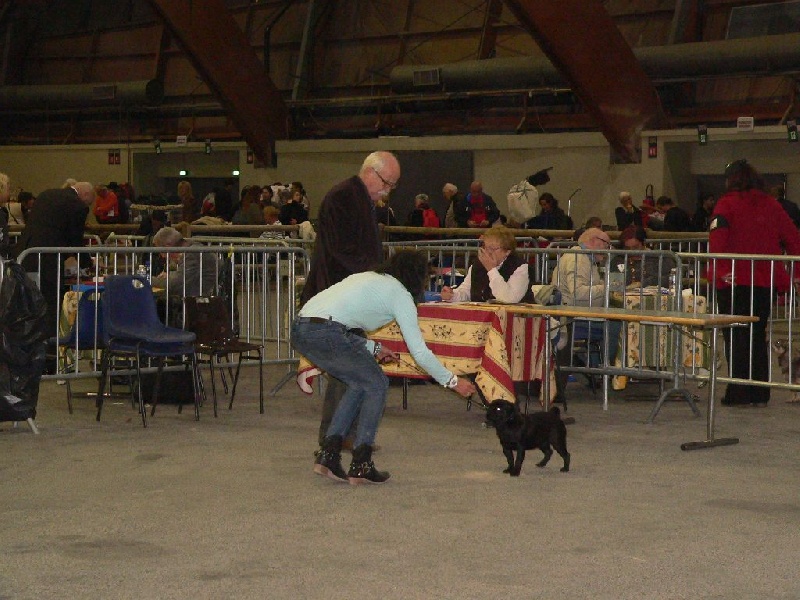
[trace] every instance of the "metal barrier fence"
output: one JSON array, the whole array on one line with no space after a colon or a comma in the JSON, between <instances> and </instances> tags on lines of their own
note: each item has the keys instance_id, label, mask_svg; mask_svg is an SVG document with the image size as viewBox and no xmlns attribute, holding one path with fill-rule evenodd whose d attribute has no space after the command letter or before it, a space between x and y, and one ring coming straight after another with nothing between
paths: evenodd
<instances>
[{"instance_id":1,"label":"metal barrier fence","mask_svg":"<svg viewBox=\"0 0 800 600\"><path fill-rule=\"evenodd\" d=\"M800 282L800 257L791 257L783 255L761 255L757 257L731 254L681 253L680 258L686 271L694 275L684 282L690 286L693 294L706 296L710 306L719 306L720 300L726 300L726 305L731 303L742 283L734 277L719 289L708 278L708 274L714 273L730 260L730 267L738 273L744 273L744 280L749 281L752 272L760 268L767 276L769 305L766 326L766 350L769 354L770 367L765 381L756 381L751 366L747 378L718 377L720 382L741 383L800 391L800 386L791 382L800 383L800 362L791 358L800 355L800 342L793 340L800 328L798 320L798 292L797 287ZM737 354L758 355L764 351L758 342L757 325L753 324L748 327L746 347L737 346L735 338L729 348L730 360L735 360ZM739 301L739 314L758 315L759 305L754 288L747 285L746 302ZM782 365L775 350L776 343L787 353ZM776 367L785 372L778 376Z\"/></svg>"},{"instance_id":2,"label":"metal barrier fence","mask_svg":"<svg viewBox=\"0 0 800 600\"><path fill-rule=\"evenodd\" d=\"M532 284L550 285L553 272L566 254L599 254L604 256L604 264L613 264L613 269L603 269L599 275L591 274L585 285L603 283L604 295L591 301L594 306L616 306L631 310L677 310L693 313L717 313L717 292L704 276L716 260L730 259L748 264L750 269L757 262L768 262L770 271L785 270L793 284L786 289L777 289L771 284L772 307L767 326L767 343L770 348L777 342L783 343L787 357L800 356L800 343L794 342L800 298L795 287L800 279L800 265L794 264L800 259L786 256L764 256L757 259L747 256L711 255L704 251L708 240L702 236L683 240L669 239L648 239L648 246L655 249L643 251L608 250L604 251L580 251L571 249L576 243L568 240L550 243L547 248L519 247L516 252L529 260ZM678 378L706 381L711 360L725 364L724 352L715 357L710 356L711 339L709 333L672 328L663 333L654 333L651 326L628 326L624 328L618 355L622 364L599 363L594 367L575 362L573 353L569 364L562 365L567 371L589 375L623 375L640 379L655 378L676 383ZM457 284L477 257L478 240L458 239L446 244L435 240L393 242L385 244L388 254L404 246L426 252L431 263L439 268L431 283L431 289ZM779 365L777 355L771 352L769 377L763 382L756 382L752 377L735 379L723 371L717 380L724 383L751 383L800 392L800 361L787 358ZM751 324L747 348L730 347L731 356L744 352L750 354L754 346ZM651 272L648 280L643 281L638 272L642 265L649 265ZM608 337L608 323L603 323L603 340L597 344L597 353L602 354L601 346ZM624 295L614 291L623 282L627 284L638 280L639 286L627 285ZM667 248L682 249L691 247L702 248L700 252L671 252ZM608 379L604 376L603 387L606 402ZM753 314L752 306L740 314ZM733 295L735 285L726 292ZM532 242L531 237L518 242ZM779 367L787 372L780 375Z\"/></svg>"},{"instance_id":3,"label":"metal barrier fence","mask_svg":"<svg viewBox=\"0 0 800 600\"><path fill-rule=\"evenodd\" d=\"M307 274L308 256L302 248L292 247L247 246L227 244L224 248L203 246L145 248L105 246L78 248L31 248L20 254L17 261L32 260L36 266L29 274L38 281L50 309L47 326L48 336L55 339L65 335L77 322L78 297L86 290L101 290L104 276L137 273L147 277L153 287L160 313L165 322L178 327L184 326L183 298L188 295L221 295L226 298L233 330L243 339L265 344L264 363L294 365L297 360L289 342L290 325L295 315L298 295L297 286L303 283ZM97 332L96 326L92 331L75 331L77 338L93 341L80 347L94 349L84 353L70 352L68 348L61 348L55 374L44 376L57 379L95 377L99 374ZM80 272L65 274L60 266L68 256L77 256L81 264L92 264ZM185 265L162 275L158 273L159 263L163 265Z\"/></svg>"}]
</instances>

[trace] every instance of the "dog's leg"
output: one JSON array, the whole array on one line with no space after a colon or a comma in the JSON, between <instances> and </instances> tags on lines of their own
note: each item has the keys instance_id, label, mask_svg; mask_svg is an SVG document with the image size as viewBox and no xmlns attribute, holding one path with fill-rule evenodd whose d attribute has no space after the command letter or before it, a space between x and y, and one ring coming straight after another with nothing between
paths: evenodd
<instances>
[{"instance_id":1,"label":"dog's leg","mask_svg":"<svg viewBox=\"0 0 800 600\"><path fill-rule=\"evenodd\" d=\"M507 468L503 470L503 473L511 473L513 469L514 462L514 458L513 453L510 448L503 447L503 453L507 460L508 464Z\"/></svg>"},{"instance_id":2,"label":"dog's leg","mask_svg":"<svg viewBox=\"0 0 800 600\"><path fill-rule=\"evenodd\" d=\"M563 467L559 470L562 472L568 472L570 467L570 460L571 456L566 447L566 443L555 445L556 450L562 458L564 462Z\"/></svg>"},{"instance_id":3,"label":"dog's leg","mask_svg":"<svg viewBox=\"0 0 800 600\"><path fill-rule=\"evenodd\" d=\"M517 448L516 458L514 466L510 472L510 476L519 476L521 471L521 467L525 457L525 450L524 446L520 444Z\"/></svg>"},{"instance_id":4,"label":"dog's leg","mask_svg":"<svg viewBox=\"0 0 800 600\"><path fill-rule=\"evenodd\" d=\"M538 464L537 462L537 467L545 467L549 461L553 453L549 443L541 448L544 455L544 457Z\"/></svg>"}]
</instances>

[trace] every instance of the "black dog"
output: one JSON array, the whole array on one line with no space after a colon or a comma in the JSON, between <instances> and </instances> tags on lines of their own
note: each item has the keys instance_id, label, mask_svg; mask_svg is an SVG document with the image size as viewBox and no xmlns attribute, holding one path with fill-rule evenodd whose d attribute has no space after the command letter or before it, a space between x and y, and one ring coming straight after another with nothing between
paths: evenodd
<instances>
[{"instance_id":1,"label":"black dog","mask_svg":"<svg viewBox=\"0 0 800 600\"><path fill-rule=\"evenodd\" d=\"M554 406L549 410L526 415L520 413L518 405L504 400L495 400L487 406L487 422L495 428L509 466L502 472L519 477L526 450L539 449L544 453L544 457L536 466L543 467L547 464L553 453L551 446L557 451L564 461L561 472L569 472L570 458L566 443L566 427L560 416L560 410ZM514 456L516 450L516 461Z\"/></svg>"}]
</instances>

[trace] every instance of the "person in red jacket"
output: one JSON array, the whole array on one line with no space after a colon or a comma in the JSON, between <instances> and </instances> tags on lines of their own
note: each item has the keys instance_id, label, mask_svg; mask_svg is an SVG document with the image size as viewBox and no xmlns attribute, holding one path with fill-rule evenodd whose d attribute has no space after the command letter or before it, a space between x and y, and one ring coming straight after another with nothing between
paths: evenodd
<instances>
[{"instance_id":1,"label":"person in red jacket","mask_svg":"<svg viewBox=\"0 0 800 600\"><path fill-rule=\"evenodd\" d=\"M800 255L800 233L776 199L765 192L763 181L755 168L742 159L729 164L725 170L727 192L717 201L709 228L709 252L713 254L726 253L746 255ZM774 264L768 260L758 261L742 260L716 260L709 269L709 276L716 288L717 303L720 314L740 314L758 316L759 320L750 328L743 327L724 330L726 352L731 377L764 381L768 381L770 368L766 329L770 313L772 291L787 291L791 283L789 274L781 264ZM770 388L744 384L728 384L722 404L727 406L744 405L766 406L770 396Z\"/></svg>"}]
</instances>

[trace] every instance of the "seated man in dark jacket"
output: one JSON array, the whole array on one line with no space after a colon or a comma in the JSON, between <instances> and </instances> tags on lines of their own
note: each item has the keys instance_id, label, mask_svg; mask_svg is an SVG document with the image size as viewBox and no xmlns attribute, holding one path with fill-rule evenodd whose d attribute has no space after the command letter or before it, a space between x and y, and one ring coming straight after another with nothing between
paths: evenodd
<instances>
[{"instance_id":1,"label":"seated man in dark jacket","mask_svg":"<svg viewBox=\"0 0 800 600\"><path fill-rule=\"evenodd\" d=\"M459 227L488 227L499 217L500 212L491 196L484 194L481 181L474 181L470 187L470 192L456 209L455 214L457 222Z\"/></svg>"}]
</instances>

